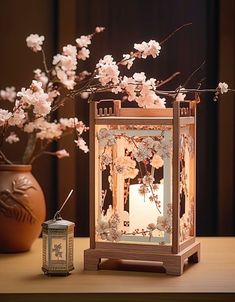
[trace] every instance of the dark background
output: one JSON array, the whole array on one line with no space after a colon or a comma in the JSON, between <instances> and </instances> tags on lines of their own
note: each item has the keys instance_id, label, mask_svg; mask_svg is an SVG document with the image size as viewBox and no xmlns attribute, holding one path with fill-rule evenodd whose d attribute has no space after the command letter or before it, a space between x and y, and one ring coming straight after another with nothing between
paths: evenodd
<instances>
[{"instance_id":1,"label":"dark background","mask_svg":"<svg viewBox=\"0 0 235 302\"><path fill-rule=\"evenodd\" d=\"M131 72L145 71L148 77L163 79L176 71L181 71L180 77L174 81L172 88L183 83L194 70L206 59L206 65L191 82L192 86L205 76L205 87L216 87L217 83L222 80L235 88L235 20L235 5L233 0L173 0L118 0L23 0L19 1L9 0L1 0L0 7L0 89L14 85L18 90L29 85L33 76L33 69L42 68L42 59L40 53L34 53L27 48L25 40L29 34L34 33L45 36L44 48L49 62L56 53L60 52L63 45L74 44L75 39L81 35L91 33L97 25L106 27L106 31L95 38L91 46L91 59L80 66L89 70L93 69L97 61L106 54L112 54L117 61L123 54L132 50L133 44L152 39L162 41L166 36L185 23L192 22L191 26L183 29L164 44L159 59L139 61ZM235 112L233 95L224 95L220 102L213 102L213 96L205 94L198 106L197 146L197 235L235 235L234 174L235 170L234 159L234 120ZM60 161L54 158L44 157L34 163L33 172L44 190L47 206L47 218L51 218L59 205L71 189L76 189L69 204L64 208L63 217L76 223L76 235L87 236L89 223L88 208L89 191L94 188L89 187L88 176L89 170L88 157L75 147L71 138L67 138L51 145L51 150L66 148L71 156ZM75 114L88 124L88 106L85 101L78 100L75 104L71 102L56 115L71 117ZM23 145L18 144L17 151L8 149L7 154L17 160Z\"/></svg>"}]
</instances>

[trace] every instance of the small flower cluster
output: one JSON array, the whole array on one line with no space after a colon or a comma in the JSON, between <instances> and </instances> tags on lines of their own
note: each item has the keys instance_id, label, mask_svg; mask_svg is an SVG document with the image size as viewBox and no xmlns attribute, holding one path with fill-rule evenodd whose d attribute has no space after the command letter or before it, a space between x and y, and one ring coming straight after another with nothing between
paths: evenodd
<instances>
[{"instance_id":1,"label":"small flower cluster","mask_svg":"<svg viewBox=\"0 0 235 302\"><path fill-rule=\"evenodd\" d=\"M114 212L110 211L112 214L110 215L105 215L105 217L102 213L101 215L98 219L98 222L96 228L97 235L103 240L105 240L115 242L119 241L122 235L122 233L119 229L120 219L118 214L115 210Z\"/></svg>"}]
</instances>

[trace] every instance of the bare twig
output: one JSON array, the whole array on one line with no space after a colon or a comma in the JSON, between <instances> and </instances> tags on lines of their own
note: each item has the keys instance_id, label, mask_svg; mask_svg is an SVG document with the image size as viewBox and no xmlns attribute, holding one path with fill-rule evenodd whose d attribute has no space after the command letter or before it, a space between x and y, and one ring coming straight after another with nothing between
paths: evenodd
<instances>
[{"instance_id":1,"label":"bare twig","mask_svg":"<svg viewBox=\"0 0 235 302\"><path fill-rule=\"evenodd\" d=\"M175 72L175 73L166 79L162 81L160 81L160 83L156 85L156 88L158 88L169 82L174 78L180 74L180 72Z\"/></svg>"},{"instance_id":2,"label":"bare twig","mask_svg":"<svg viewBox=\"0 0 235 302\"><path fill-rule=\"evenodd\" d=\"M190 23L188 23L184 24L175 30L170 34L162 41L158 44L162 45L170 39L174 34L182 29L182 28L192 25L191 21Z\"/></svg>"},{"instance_id":3,"label":"bare twig","mask_svg":"<svg viewBox=\"0 0 235 302\"><path fill-rule=\"evenodd\" d=\"M8 159L2 151L0 149L0 157L6 162L4 163L11 164L12 166L13 163L9 160Z\"/></svg>"},{"instance_id":4,"label":"bare twig","mask_svg":"<svg viewBox=\"0 0 235 302\"><path fill-rule=\"evenodd\" d=\"M188 86L187 85L196 73L204 66L205 62L205 59L200 65L200 66L195 69L186 80L182 86L184 87Z\"/></svg>"}]
</instances>

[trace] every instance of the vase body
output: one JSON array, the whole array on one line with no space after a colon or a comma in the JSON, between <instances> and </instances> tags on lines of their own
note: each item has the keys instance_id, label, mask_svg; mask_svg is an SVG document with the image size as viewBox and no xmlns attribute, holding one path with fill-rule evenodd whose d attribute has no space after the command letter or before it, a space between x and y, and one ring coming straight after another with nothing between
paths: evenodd
<instances>
[{"instance_id":1,"label":"vase body","mask_svg":"<svg viewBox=\"0 0 235 302\"><path fill-rule=\"evenodd\" d=\"M31 173L31 165L0 165L0 253L12 253L28 251L35 240L41 234L41 225L45 218L46 209L44 196L41 188L37 181Z\"/></svg>"}]
</instances>

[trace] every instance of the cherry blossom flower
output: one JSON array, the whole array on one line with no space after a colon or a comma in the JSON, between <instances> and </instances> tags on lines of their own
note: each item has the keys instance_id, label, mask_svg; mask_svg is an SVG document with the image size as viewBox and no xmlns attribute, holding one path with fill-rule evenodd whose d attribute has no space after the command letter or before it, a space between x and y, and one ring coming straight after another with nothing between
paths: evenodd
<instances>
[{"instance_id":1,"label":"cherry blossom flower","mask_svg":"<svg viewBox=\"0 0 235 302\"><path fill-rule=\"evenodd\" d=\"M76 42L79 48L86 47L91 44L91 36L87 35L89 36L82 35L81 37L76 39Z\"/></svg>"},{"instance_id":2,"label":"cherry blossom flower","mask_svg":"<svg viewBox=\"0 0 235 302\"><path fill-rule=\"evenodd\" d=\"M38 69L34 70L34 78L38 81L42 83L42 87L45 88L49 80L45 73L46 72L42 72L41 69Z\"/></svg>"},{"instance_id":3,"label":"cherry blossom flower","mask_svg":"<svg viewBox=\"0 0 235 302\"><path fill-rule=\"evenodd\" d=\"M19 137L13 132L9 133L11 134L4 140L8 143L11 144L15 143L19 141Z\"/></svg>"},{"instance_id":4,"label":"cherry blossom flower","mask_svg":"<svg viewBox=\"0 0 235 302\"><path fill-rule=\"evenodd\" d=\"M105 27L98 27L98 25L95 29L95 32L98 33L103 32L105 29Z\"/></svg>"},{"instance_id":5,"label":"cherry blossom flower","mask_svg":"<svg viewBox=\"0 0 235 302\"><path fill-rule=\"evenodd\" d=\"M85 153L89 152L89 150L87 146L85 140L84 142L83 138L79 137L77 138L79 139L75 140L74 141L79 148Z\"/></svg>"},{"instance_id":6,"label":"cherry blossom flower","mask_svg":"<svg viewBox=\"0 0 235 302\"><path fill-rule=\"evenodd\" d=\"M171 217L170 217L167 215L163 216L158 216L157 220L157 224L156 225L157 229L161 231L165 231L165 232L170 234L172 231L172 221Z\"/></svg>"},{"instance_id":7,"label":"cherry blossom flower","mask_svg":"<svg viewBox=\"0 0 235 302\"><path fill-rule=\"evenodd\" d=\"M111 55L106 55L103 59L102 58L96 66L98 73L98 75L96 76L99 80L102 86L104 86L108 84L112 84L117 85L119 82L119 76L120 72L116 63L113 59Z\"/></svg>"},{"instance_id":8,"label":"cherry blossom flower","mask_svg":"<svg viewBox=\"0 0 235 302\"><path fill-rule=\"evenodd\" d=\"M3 109L0 108L0 126L4 126L7 121L11 118L12 114L12 113L7 110Z\"/></svg>"},{"instance_id":9,"label":"cherry blossom flower","mask_svg":"<svg viewBox=\"0 0 235 302\"><path fill-rule=\"evenodd\" d=\"M156 56L159 56L161 48L160 44L154 40L150 40L149 42L143 42L140 44L134 44L134 48L140 52L141 53L141 57L145 59L146 57L151 55L154 58L156 58Z\"/></svg>"},{"instance_id":10,"label":"cherry blossom flower","mask_svg":"<svg viewBox=\"0 0 235 302\"><path fill-rule=\"evenodd\" d=\"M123 157L119 157L115 158L113 162L114 166L114 172L119 174L123 174L123 176L125 179L129 178L134 179L138 174L139 170L135 168L137 163L128 156L121 156Z\"/></svg>"},{"instance_id":11,"label":"cherry blossom flower","mask_svg":"<svg viewBox=\"0 0 235 302\"><path fill-rule=\"evenodd\" d=\"M143 161L152 157L152 150L148 148L146 148L144 144L140 143L141 144L138 144L137 148L133 153L133 155L137 162L139 162Z\"/></svg>"},{"instance_id":12,"label":"cherry blossom flower","mask_svg":"<svg viewBox=\"0 0 235 302\"><path fill-rule=\"evenodd\" d=\"M69 157L69 153L64 149L60 150L59 150L55 152L57 157L60 159L65 157Z\"/></svg>"},{"instance_id":13,"label":"cherry blossom flower","mask_svg":"<svg viewBox=\"0 0 235 302\"><path fill-rule=\"evenodd\" d=\"M116 140L112 132L105 128L101 128L98 134L97 133L97 137L98 139L100 144L105 145L111 146L111 145L115 144Z\"/></svg>"},{"instance_id":14,"label":"cherry blossom flower","mask_svg":"<svg viewBox=\"0 0 235 302\"><path fill-rule=\"evenodd\" d=\"M84 47L82 49L81 47L81 51L80 49L77 55L77 58L82 60L85 61L88 57L89 59L90 50Z\"/></svg>"},{"instance_id":15,"label":"cherry blossom flower","mask_svg":"<svg viewBox=\"0 0 235 302\"><path fill-rule=\"evenodd\" d=\"M20 92L17 93L17 96L20 97L20 102L23 108L27 108L27 107L32 105L33 107L33 112L38 116L45 116L49 114L51 110L51 104L48 100L48 94L44 92L43 88L42 87L42 83L38 81L34 80L33 80L31 85L29 89L22 88Z\"/></svg>"},{"instance_id":16,"label":"cherry blossom flower","mask_svg":"<svg viewBox=\"0 0 235 302\"><path fill-rule=\"evenodd\" d=\"M151 159L150 163L154 168L158 169L162 167L164 163L164 162L161 157L157 154L154 154L152 160Z\"/></svg>"},{"instance_id":17,"label":"cherry blossom flower","mask_svg":"<svg viewBox=\"0 0 235 302\"><path fill-rule=\"evenodd\" d=\"M219 90L221 94L227 93L228 91L228 84L224 82L220 82L218 85Z\"/></svg>"},{"instance_id":18,"label":"cherry blossom flower","mask_svg":"<svg viewBox=\"0 0 235 302\"><path fill-rule=\"evenodd\" d=\"M130 69L133 64L133 63L135 59L135 57L134 57L129 54L123 54L123 60L121 62L122 65L126 65L128 70L129 69Z\"/></svg>"},{"instance_id":19,"label":"cherry blossom flower","mask_svg":"<svg viewBox=\"0 0 235 302\"><path fill-rule=\"evenodd\" d=\"M0 98L4 100L9 100L7 101L13 102L15 101L16 95L15 87L11 86L13 87L6 87L5 90L0 90Z\"/></svg>"},{"instance_id":20,"label":"cherry blossom flower","mask_svg":"<svg viewBox=\"0 0 235 302\"><path fill-rule=\"evenodd\" d=\"M179 92L176 97L175 101L180 102L184 101L184 100L186 96L186 94L184 94L181 92Z\"/></svg>"},{"instance_id":21,"label":"cherry blossom flower","mask_svg":"<svg viewBox=\"0 0 235 302\"><path fill-rule=\"evenodd\" d=\"M154 152L155 150L157 154L164 159L164 158L168 157L168 159L171 155L172 151L172 146L171 142L166 140L167 139L162 139L160 142L158 141L155 142L154 147Z\"/></svg>"},{"instance_id":22,"label":"cherry blossom flower","mask_svg":"<svg viewBox=\"0 0 235 302\"><path fill-rule=\"evenodd\" d=\"M153 176L151 175L145 175L143 178L143 184L149 186L153 185L154 180L155 180Z\"/></svg>"},{"instance_id":23,"label":"cherry blossom flower","mask_svg":"<svg viewBox=\"0 0 235 302\"><path fill-rule=\"evenodd\" d=\"M26 119L26 114L22 108L20 108L14 111L13 112L11 117L9 118L8 123L11 126L17 126L22 127Z\"/></svg>"},{"instance_id":24,"label":"cherry blossom flower","mask_svg":"<svg viewBox=\"0 0 235 302\"><path fill-rule=\"evenodd\" d=\"M43 37L45 36L40 36L37 34L32 34L30 35L26 38L26 40L27 46L33 50L35 52L41 51L42 49L42 47L41 47L45 38Z\"/></svg>"}]
</instances>

